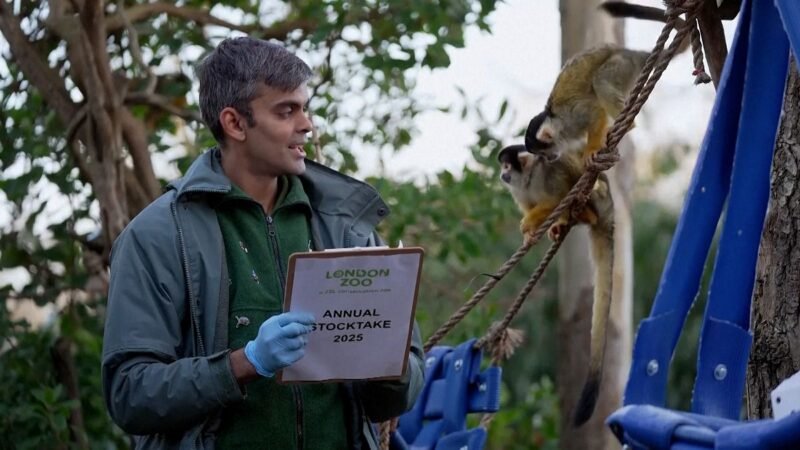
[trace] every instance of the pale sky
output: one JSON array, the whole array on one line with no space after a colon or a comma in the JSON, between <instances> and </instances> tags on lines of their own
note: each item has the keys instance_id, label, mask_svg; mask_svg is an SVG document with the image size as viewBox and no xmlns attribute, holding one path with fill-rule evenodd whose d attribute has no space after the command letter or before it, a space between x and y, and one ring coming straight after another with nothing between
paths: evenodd
<instances>
[{"instance_id":1,"label":"pale sky","mask_svg":"<svg viewBox=\"0 0 800 450\"><path fill-rule=\"evenodd\" d=\"M419 75L418 94L438 106L458 101L460 97L455 87L460 86L471 99L481 99L487 117L495 117L504 98L509 99L510 109L517 113L514 123L504 131L510 140L512 132L524 126L530 118L542 109L560 67L560 17L557 0L505 0L490 17L492 34L471 30L466 34L466 48L450 50L451 66L434 72L428 70ZM631 133L638 152L646 153L655 147L678 141L696 147L700 144L714 99L713 85L694 86L690 52L684 52L671 63L636 122L637 126ZM414 179L447 169L457 173L472 159L468 146L475 141L474 124L461 119L458 111L447 114L436 111L418 117L419 133L408 148L387 159L387 174L405 179ZM626 26L626 45L637 50L650 50L661 31L662 23L628 19ZM371 153L362 159L362 175L377 171L377 157ZM734 23L725 22L726 36L729 43L734 31ZM636 3L661 6L659 0L641 0Z\"/></svg>"}]
</instances>

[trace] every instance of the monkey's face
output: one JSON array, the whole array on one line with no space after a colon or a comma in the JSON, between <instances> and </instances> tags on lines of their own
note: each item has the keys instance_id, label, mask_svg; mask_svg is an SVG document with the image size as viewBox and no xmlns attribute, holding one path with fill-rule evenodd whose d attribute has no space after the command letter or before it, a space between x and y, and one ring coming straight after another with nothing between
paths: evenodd
<instances>
[{"instance_id":1,"label":"monkey's face","mask_svg":"<svg viewBox=\"0 0 800 450\"><path fill-rule=\"evenodd\" d=\"M521 166L519 158L519 153L525 151L525 147L520 145L513 145L504 148L500 151L497 157L501 167L500 179L506 184L510 184L515 174L521 174Z\"/></svg>"},{"instance_id":2,"label":"monkey's face","mask_svg":"<svg viewBox=\"0 0 800 450\"><path fill-rule=\"evenodd\" d=\"M501 166L501 172L500 177L502 181L512 187L516 186L520 186L524 183L523 178L530 167L534 162L536 156L527 152L525 147L521 145L514 145L503 148L498 155L498 160Z\"/></svg>"}]
</instances>

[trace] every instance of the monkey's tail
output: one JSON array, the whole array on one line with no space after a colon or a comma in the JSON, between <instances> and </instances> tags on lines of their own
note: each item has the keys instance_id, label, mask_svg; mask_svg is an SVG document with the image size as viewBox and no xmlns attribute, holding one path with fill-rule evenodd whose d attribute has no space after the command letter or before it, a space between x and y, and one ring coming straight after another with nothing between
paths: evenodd
<instances>
[{"instance_id":1,"label":"monkey's tail","mask_svg":"<svg viewBox=\"0 0 800 450\"><path fill-rule=\"evenodd\" d=\"M622 18L631 18L654 21L665 23L667 22L667 17L664 9L656 7L628 3L624 1L607 1L602 3L599 7L613 17ZM683 40L677 52L679 54L687 50L690 45L691 40L687 38ZM678 17L675 24L676 28L680 28L685 25L685 21Z\"/></svg>"},{"instance_id":2,"label":"monkey's tail","mask_svg":"<svg viewBox=\"0 0 800 450\"><path fill-rule=\"evenodd\" d=\"M574 426L578 427L587 421L592 415L597 402L602 374L612 294L613 266L614 253L613 248L613 220L606 223L601 222L591 227L590 234L595 270L595 279L590 348L590 361L588 375L575 411L574 420Z\"/></svg>"},{"instance_id":3,"label":"monkey's tail","mask_svg":"<svg viewBox=\"0 0 800 450\"><path fill-rule=\"evenodd\" d=\"M605 1L599 7L613 17L626 18L633 18L654 21L658 21L666 23L666 19L665 10L661 8L629 3L622 1Z\"/></svg>"}]
</instances>

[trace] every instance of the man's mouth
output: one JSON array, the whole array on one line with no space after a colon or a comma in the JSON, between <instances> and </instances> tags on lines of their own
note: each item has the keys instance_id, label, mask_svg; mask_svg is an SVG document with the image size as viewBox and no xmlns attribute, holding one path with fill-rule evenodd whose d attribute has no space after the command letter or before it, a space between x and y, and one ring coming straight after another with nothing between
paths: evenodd
<instances>
[{"instance_id":1,"label":"man's mouth","mask_svg":"<svg viewBox=\"0 0 800 450\"><path fill-rule=\"evenodd\" d=\"M304 145L302 144L291 144L290 146L289 144L289 148L297 152L298 152L299 156L300 156L304 157L305 155Z\"/></svg>"}]
</instances>

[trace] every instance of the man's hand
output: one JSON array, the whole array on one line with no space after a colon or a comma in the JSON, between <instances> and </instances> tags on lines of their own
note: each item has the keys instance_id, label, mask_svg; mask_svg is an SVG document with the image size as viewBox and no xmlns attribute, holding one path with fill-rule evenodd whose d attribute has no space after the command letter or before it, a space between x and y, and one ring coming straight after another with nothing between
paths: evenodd
<instances>
[{"instance_id":1,"label":"man's hand","mask_svg":"<svg viewBox=\"0 0 800 450\"><path fill-rule=\"evenodd\" d=\"M272 377L277 370L288 366L303 357L307 339L305 335L311 332L314 318L310 313L290 312L273 316L261 324L257 337L246 344L244 354L259 374L265 377Z\"/></svg>"}]
</instances>

